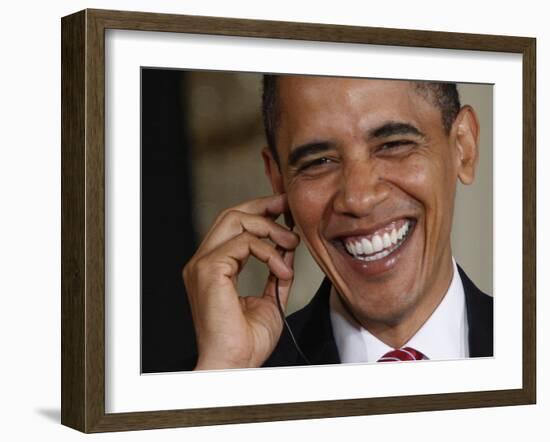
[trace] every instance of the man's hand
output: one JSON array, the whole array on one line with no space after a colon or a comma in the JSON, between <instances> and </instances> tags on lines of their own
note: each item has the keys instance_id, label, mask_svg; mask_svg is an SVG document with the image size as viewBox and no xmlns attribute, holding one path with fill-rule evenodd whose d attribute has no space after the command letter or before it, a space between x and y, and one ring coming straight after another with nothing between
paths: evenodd
<instances>
[{"instance_id":1,"label":"man's hand","mask_svg":"<svg viewBox=\"0 0 550 442\"><path fill-rule=\"evenodd\" d=\"M218 369L261 366L275 348L281 334L283 325L277 306L274 279L279 278L279 293L282 306L286 306L293 277L293 265L294 251L299 242L299 236L273 221L281 214L289 210L286 195L276 195L247 202L222 212L218 217L196 253L183 269L183 277L190 303L196 333L199 356L196 369ZM237 291L237 277L251 254L268 266L270 273L262 297L240 297ZM283 257L276 247L286 251ZM264 240L269 239L272 244Z\"/></svg>"}]
</instances>

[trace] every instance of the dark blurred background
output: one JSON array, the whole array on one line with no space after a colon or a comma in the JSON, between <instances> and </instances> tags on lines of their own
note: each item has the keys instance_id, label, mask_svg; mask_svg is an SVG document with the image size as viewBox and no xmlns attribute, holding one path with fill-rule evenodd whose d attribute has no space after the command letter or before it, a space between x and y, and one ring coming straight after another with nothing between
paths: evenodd
<instances>
[{"instance_id":1,"label":"dark blurred background","mask_svg":"<svg viewBox=\"0 0 550 442\"><path fill-rule=\"evenodd\" d=\"M192 197L190 176L191 159L189 126L185 124L187 110L185 102L181 98L181 92L185 87L187 76L185 72L173 70L142 69L142 116L141 176L142 180L141 231L141 263L142 289L141 293L142 373L173 371L192 368L195 351L194 334L180 270L194 252L197 240L193 225Z\"/></svg>"}]
</instances>

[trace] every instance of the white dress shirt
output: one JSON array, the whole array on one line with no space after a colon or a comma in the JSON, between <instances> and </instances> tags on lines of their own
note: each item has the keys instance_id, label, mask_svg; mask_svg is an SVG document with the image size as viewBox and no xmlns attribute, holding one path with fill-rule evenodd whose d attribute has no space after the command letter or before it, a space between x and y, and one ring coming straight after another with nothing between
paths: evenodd
<instances>
[{"instance_id":1,"label":"white dress shirt","mask_svg":"<svg viewBox=\"0 0 550 442\"><path fill-rule=\"evenodd\" d=\"M468 326L466 312L464 288L454 259L453 260L453 275L451 283L446 294L436 309L424 324L417 332L403 347L411 347L421 352L430 360L458 359L469 357L468 338ZM348 313L336 291L332 286L330 297L330 314L334 337L342 363L354 363L375 362L393 348L384 343L364 328Z\"/></svg>"}]
</instances>

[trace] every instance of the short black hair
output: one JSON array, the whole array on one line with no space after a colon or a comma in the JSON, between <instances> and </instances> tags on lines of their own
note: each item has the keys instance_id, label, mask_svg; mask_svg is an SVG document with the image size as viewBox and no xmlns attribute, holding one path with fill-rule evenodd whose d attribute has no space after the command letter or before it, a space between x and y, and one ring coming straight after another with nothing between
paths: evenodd
<instances>
[{"instance_id":1,"label":"short black hair","mask_svg":"<svg viewBox=\"0 0 550 442\"><path fill-rule=\"evenodd\" d=\"M433 82L423 81L413 81L416 87L416 91L430 101L441 110L442 122L445 132L449 134L453 123L460 110L461 105L456 83ZM262 112L265 132L268 146L275 160L279 164L279 159L276 147L276 132L279 121L279 113L277 97L277 80L280 75L270 74L265 74L263 77Z\"/></svg>"}]
</instances>

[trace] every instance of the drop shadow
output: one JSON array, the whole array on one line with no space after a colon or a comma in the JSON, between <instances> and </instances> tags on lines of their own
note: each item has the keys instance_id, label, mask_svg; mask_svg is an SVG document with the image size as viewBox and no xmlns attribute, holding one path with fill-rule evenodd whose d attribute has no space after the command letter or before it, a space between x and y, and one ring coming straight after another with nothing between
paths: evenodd
<instances>
[{"instance_id":1,"label":"drop shadow","mask_svg":"<svg viewBox=\"0 0 550 442\"><path fill-rule=\"evenodd\" d=\"M35 410L37 414L38 414L51 421L56 423L60 423L61 419L61 413L59 408L41 408Z\"/></svg>"}]
</instances>

